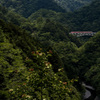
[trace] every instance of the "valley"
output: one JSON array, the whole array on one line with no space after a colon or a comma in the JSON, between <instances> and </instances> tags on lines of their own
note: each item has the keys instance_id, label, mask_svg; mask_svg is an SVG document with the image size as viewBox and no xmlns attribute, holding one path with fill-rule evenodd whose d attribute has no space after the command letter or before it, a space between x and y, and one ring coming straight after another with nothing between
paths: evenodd
<instances>
[{"instance_id":1,"label":"valley","mask_svg":"<svg viewBox=\"0 0 100 100\"><path fill-rule=\"evenodd\" d=\"M7 0L1 0L0 3L0 89L1 87L0 94L0 100L83 100L83 95L86 93L84 100L100 100L100 58L100 5L99 7L100 1L98 0L61 0L63 1L57 0L43 0L45 1L39 0ZM82 85L83 80L85 83L89 83L89 87L87 84ZM90 87L91 86L95 89L91 89Z\"/></svg>"}]
</instances>

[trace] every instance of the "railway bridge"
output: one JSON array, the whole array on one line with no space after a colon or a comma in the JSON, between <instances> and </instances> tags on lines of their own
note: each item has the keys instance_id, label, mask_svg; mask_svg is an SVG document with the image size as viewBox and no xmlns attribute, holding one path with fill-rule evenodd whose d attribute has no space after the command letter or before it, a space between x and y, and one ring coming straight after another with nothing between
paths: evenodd
<instances>
[{"instance_id":1,"label":"railway bridge","mask_svg":"<svg viewBox=\"0 0 100 100\"><path fill-rule=\"evenodd\" d=\"M85 36L93 36L97 33L96 32L88 31L73 31L68 34L70 34L78 37Z\"/></svg>"}]
</instances>

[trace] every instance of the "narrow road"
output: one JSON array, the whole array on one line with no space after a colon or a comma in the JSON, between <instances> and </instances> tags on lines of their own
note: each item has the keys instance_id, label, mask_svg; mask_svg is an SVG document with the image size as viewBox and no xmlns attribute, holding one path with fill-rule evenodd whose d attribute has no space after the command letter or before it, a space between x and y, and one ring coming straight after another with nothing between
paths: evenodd
<instances>
[{"instance_id":1,"label":"narrow road","mask_svg":"<svg viewBox=\"0 0 100 100\"><path fill-rule=\"evenodd\" d=\"M84 99L86 99L90 97L91 96L91 92L86 89L85 96L84 94Z\"/></svg>"},{"instance_id":2,"label":"narrow road","mask_svg":"<svg viewBox=\"0 0 100 100\"><path fill-rule=\"evenodd\" d=\"M82 84L83 86L92 90L96 90L94 88L88 85L87 85L83 82Z\"/></svg>"},{"instance_id":3,"label":"narrow road","mask_svg":"<svg viewBox=\"0 0 100 100\"><path fill-rule=\"evenodd\" d=\"M82 85L86 88L86 91L83 99L86 100L100 100L100 97L96 96L95 90L92 86L86 85L83 81Z\"/></svg>"}]
</instances>

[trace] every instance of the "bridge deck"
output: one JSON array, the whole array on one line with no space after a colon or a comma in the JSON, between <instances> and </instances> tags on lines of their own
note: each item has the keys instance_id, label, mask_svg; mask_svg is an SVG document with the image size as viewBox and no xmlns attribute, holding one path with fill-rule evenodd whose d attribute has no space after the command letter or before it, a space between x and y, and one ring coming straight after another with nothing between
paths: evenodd
<instances>
[{"instance_id":1,"label":"bridge deck","mask_svg":"<svg viewBox=\"0 0 100 100\"><path fill-rule=\"evenodd\" d=\"M92 36L96 34L96 32L88 31L73 31L68 34L70 34L74 35L78 37L83 36Z\"/></svg>"}]
</instances>

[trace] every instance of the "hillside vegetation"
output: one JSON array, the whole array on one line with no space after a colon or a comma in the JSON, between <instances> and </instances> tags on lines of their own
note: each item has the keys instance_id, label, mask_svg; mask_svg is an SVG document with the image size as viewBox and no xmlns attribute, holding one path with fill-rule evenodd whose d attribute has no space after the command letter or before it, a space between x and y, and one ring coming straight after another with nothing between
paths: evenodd
<instances>
[{"instance_id":1,"label":"hillside vegetation","mask_svg":"<svg viewBox=\"0 0 100 100\"><path fill-rule=\"evenodd\" d=\"M9 1L4 0L0 0L0 3L4 6L8 8L10 9L8 10L12 10L24 16L24 17L28 17L29 16L36 11L40 9L44 9L53 10L57 12L65 12L65 10L59 6L56 4L58 3L56 3L52 0L7 0Z\"/></svg>"},{"instance_id":2,"label":"hillside vegetation","mask_svg":"<svg viewBox=\"0 0 100 100\"><path fill-rule=\"evenodd\" d=\"M100 18L100 13L99 15L100 11L100 5L99 7L100 1L98 0L93 1L89 6L86 6L77 11L73 12L66 13L62 13L49 10L47 10L43 9L36 12L32 14L29 18L31 20L33 20L37 18L37 17L41 17L41 16L45 18L48 18L54 21L60 22L61 23L67 27L70 27L68 28L72 31L95 31L93 32L97 31L96 32L100 30L100 20L99 22Z\"/></svg>"},{"instance_id":3,"label":"hillside vegetation","mask_svg":"<svg viewBox=\"0 0 100 100\"><path fill-rule=\"evenodd\" d=\"M41 19L37 19L34 23L31 23L27 24L28 20L15 13L11 11L9 11L5 8L1 6L1 8L0 12L2 16L0 16L0 56L0 81L1 79L0 88L1 88L0 93L0 98L3 99L8 100L15 99L13 100L24 99L30 100L33 99L40 99L38 100L45 99L51 100L59 99L72 100L73 98L77 100L80 100L81 96L78 89L75 87L78 86L74 84L78 82L77 74L75 77L68 77L66 72L64 68L64 63L55 49L53 49L55 43L56 46L56 43L62 41L62 44L65 40L65 43L70 42L70 39L68 33L68 29L65 28L61 25L54 22L47 20L43 19L45 20L41 23ZM52 48L51 49L51 44L50 42L46 43L47 39L50 37L47 36L51 36L50 41L54 43ZM27 26L30 25L29 30L24 30L29 27ZM30 36L31 30L35 30L34 31ZM41 37L39 38L36 37L36 34ZM27 27L23 27L24 24ZM25 28L25 29L21 29L21 27ZM32 25L33 29L30 28ZM43 33L45 38L43 38ZM51 24L51 28L49 27ZM54 29L53 31L51 30ZM38 42L40 41L41 43ZM62 53L64 52L63 50Z\"/></svg>"},{"instance_id":4,"label":"hillside vegetation","mask_svg":"<svg viewBox=\"0 0 100 100\"><path fill-rule=\"evenodd\" d=\"M59 60L55 62L52 62L52 60L55 61L55 59L59 59L59 58L52 49L44 50L42 45L41 45L38 43L23 30L17 26L16 26L12 24L8 24L1 20L0 21L0 46L0 77L1 81L0 86L1 87L0 94L1 99L9 100L13 99L17 100L18 99L35 99L35 98L40 100L43 99L54 100L54 98L59 99L59 98L62 99L72 100L73 98L77 100L80 100L80 95L79 93L73 85L76 80L77 82L77 79L68 80L70 79L68 79L63 67L60 65ZM56 64L57 62L59 65Z\"/></svg>"},{"instance_id":5,"label":"hillside vegetation","mask_svg":"<svg viewBox=\"0 0 100 100\"><path fill-rule=\"evenodd\" d=\"M30 0L27 2L16 0L7 1L1 0L2 5L0 5L0 83L0 99L3 100L61 100L81 100L83 96L84 90L80 83L83 81L87 82L95 88L98 95L100 94L100 60L100 32L98 32L95 36L91 37L88 41L83 44L82 43L81 39L78 38L69 34L70 31L75 30L81 30L99 31L100 29L100 25L99 21L100 15L99 16L100 9L99 5L100 1L98 0L93 1L89 6L84 7L77 11L68 13L61 13L65 10L59 8L59 7L53 0L50 5L45 5L44 10L39 0L34 1ZM26 9L32 4L34 5L33 9L30 8ZM54 9L48 8L55 4L58 6L54 6ZM40 1L46 3L49 1ZM29 4L28 6L28 2L30 2ZM2 6L5 5L6 7ZM17 14L20 13L21 15Z\"/></svg>"},{"instance_id":6,"label":"hillside vegetation","mask_svg":"<svg viewBox=\"0 0 100 100\"><path fill-rule=\"evenodd\" d=\"M92 87L93 85L96 90L96 94L97 92L99 96L100 92L100 87L99 89L100 85L100 32L98 32L95 36L88 41L81 47L80 48L79 50L80 54L79 59L80 57L79 63L78 61L78 66L80 70L81 74L80 72L80 76L84 76L84 78L85 78L87 82L91 83Z\"/></svg>"}]
</instances>

